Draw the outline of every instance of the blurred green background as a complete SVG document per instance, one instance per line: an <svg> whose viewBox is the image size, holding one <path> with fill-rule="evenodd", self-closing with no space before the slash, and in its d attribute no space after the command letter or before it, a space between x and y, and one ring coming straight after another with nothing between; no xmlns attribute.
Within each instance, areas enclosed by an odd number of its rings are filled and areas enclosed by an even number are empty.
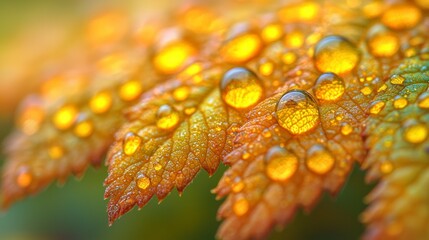
<svg viewBox="0 0 429 240"><path fill-rule="evenodd" d="M36 196L30 197L14 205L11 209L0 213L0 239L140 239L214 239L219 223L216 219L216 212L222 201L216 201L210 190L215 186L225 168L224 166L210 179L206 172L201 172L180 198L175 190L160 206L155 198L141 211L133 210L121 218L110 228L107 223L106 202L103 198L104 188L102 183L107 174L105 166L98 169L89 168L82 180L71 178L65 185L60 187L54 184ZM270 239L358 239L364 229L359 220L359 215L364 209L363 199L371 187L364 184L363 173L355 168L344 190L335 198L325 195L310 215L299 212L294 220L283 229L274 231ZM68 26L80 21L82 17L100 8L117 6L120 1L77 1L39 0L37 1L0 1L0 55L3 49L10 51L11 41L24 30L30 22L54 22L60 25ZM0 113L0 139L2 143L12 127L13 111ZM168 0L157 1L157 7L168 4ZM153 1L144 1L149 6L154 9ZM3 153L0 158L1 166L5 157ZM8 61L4 54L0 59ZM3 82L9 79L0 79Z"/></svg>

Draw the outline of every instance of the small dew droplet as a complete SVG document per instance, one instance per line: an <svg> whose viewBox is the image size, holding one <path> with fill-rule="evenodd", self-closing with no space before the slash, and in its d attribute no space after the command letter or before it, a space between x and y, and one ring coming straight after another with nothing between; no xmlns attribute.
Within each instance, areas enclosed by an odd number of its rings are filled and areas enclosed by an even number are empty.
<svg viewBox="0 0 429 240"><path fill-rule="evenodd" d="M153 60L154 68L161 73L166 74L172 74L176 73L181 70L192 56L196 54L196 50L191 43L183 40L178 40L168 44L158 51Z"/></svg>
<svg viewBox="0 0 429 240"><path fill-rule="evenodd" d="M422 123L420 123L413 119L411 119L406 121L404 125L405 127L404 132L404 136L405 140L409 142L414 144L418 144L421 143L427 139L428 133L428 129L426 125Z"/></svg>
<svg viewBox="0 0 429 240"><path fill-rule="evenodd" d="M403 83L405 80L405 78L400 75L395 75L397 74L393 75L392 75L390 79L391 84L398 85L404 84Z"/></svg>
<svg viewBox="0 0 429 240"><path fill-rule="evenodd" d="M360 90L361 93L366 96L371 94L373 90L371 87L367 86L366 86L364 87Z"/></svg>
<svg viewBox="0 0 429 240"><path fill-rule="evenodd" d="M425 92L421 94L418 99L418 106L423 109L429 109L429 92Z"/></svg>
<svg viewBox="0 0 429 240"><path fill-rule="evenodd" d="M379 169L382 174L388 174L392 172L394 167L393 166L392 162L390 161L385 161L380 164Z"/></svg>
<svg viewBox="0 0 429 240"><path fill-rule="evenodd" d="M396 54L400 48L400 44L399 39L394 33L389 31L385 29L380 25L376 25L369 31L368 36L368 42L369 52L376 57L390 57Z"/></svg>
<svg viewBox="0 0 429 240"><path fill-rule="evenodd" d="M123 150L126 155L133 155L137 150L141 144L142 140L139 136L132 132L128 132L130 133L127 133L124 139L123 146Z"/></svg>
<svg viewBox="0 0 429 240"><path fill-rule="evenodd" d="M315 95L317 99L322 100L329 101L333 101L337 100L343 95L345 90L344 81L334 73L322 73L318 78L315 85Z"/></svg>
<svg viewBox="0 0 429 240"><path fill-rule="evenodd" d="M283 32L282 25L273 23L266 26L262 29L261 36L265 43L266 42L268 43L273 42L279 40L283 34Z"/></svg>
<svg viewBox="0 0 429 240"><path fill-rule="evenodd" d="M236 178L232 184L232 188L231 188L234 193L236 193L240 192L244 189L245 185L243 181L242 182L241 178Z"/></svg>
<svg viewBox="0 0 429 240"><path fill-rule="evenodd" d="M30 135L35 134L40 128L45 118L45 113L41 106L36 105L32 105L25 108L21 113L19 117L18 116L17 124L20 128L25 134Z"/></svg>
<svg viewBox="0 0 429 240"><path fill-rule="evenodd" d="M244 198L239 198L241 199L236 200L233 205L233 211L237 216L241 216L245 215L248 211L250 206L248 200Z"/></svg>
<svg viewBox="0 0 429 240"><path fill-rule="evenodd" d="M343 135L346 136L353 132L353 128L350 124L346 123L342 123L344 124L341 124L341 128L340 130Z"/></svg>
<svg viewBox="0 0 429 240"><path fill-rule="evenodd" d="M158 110L157 115L157 121L156 123L158 128L165 130L168 130L173 128L177 126L179 122L180 118L179 113L169 105L166 104L161 106Z"/></svg>
<svg viewBox="0 0 429 240"><path fill-rule="evenodd" d="M64 148L61 146L57 144L53 144L55 145L50 146L48 152L50 158L54 160L57 160L63 157L64 155Z"/></svg>
<svg viewBox="0 0 429 240"><path fill-rule="evenodd" d="M410 3L398 3L400 4L395 4L391 6L385 11L381 17L381 22L388 27L395 30L401 30L413 28L415 26L421 21L422 15L421 10L417 7Z"/></svg>

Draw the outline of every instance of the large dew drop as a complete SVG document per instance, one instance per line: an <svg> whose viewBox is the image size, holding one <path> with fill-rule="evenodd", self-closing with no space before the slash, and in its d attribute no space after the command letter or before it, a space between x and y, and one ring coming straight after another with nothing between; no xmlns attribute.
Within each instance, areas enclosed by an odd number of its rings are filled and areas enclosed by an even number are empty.
<svg viewBox="0 0 429 240"><path fill-rule="evenodd" d="M291 90L283 95L277 104L276 109L277 120L280 126L284 128L292 134L302 134L307 132L314 128L318 125L319 121L319 112L317 104L313 98L305 91L299 90Z"/></svg>
<svg viewBox="0 0 429 240"><path fill-rule="evenodd" d="M256 104L261 98L263 94L263 89L262 84L258 77L251 71L245 68L237 67L230 70L225 73L222 80L220 84L222 99L230 106L237 109L244 109L252 106Z"/></svg>

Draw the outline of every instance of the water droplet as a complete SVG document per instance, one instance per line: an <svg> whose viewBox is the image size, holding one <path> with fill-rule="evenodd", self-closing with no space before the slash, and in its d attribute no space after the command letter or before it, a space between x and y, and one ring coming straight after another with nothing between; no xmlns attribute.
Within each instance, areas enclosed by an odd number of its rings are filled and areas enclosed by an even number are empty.
<svg viewBox="0 0 429 240"><path fill-rule="evenodd" d="M199 6L192 6L183 13L180 20L184 27L196 33L207 34L224 28L224 24L223 20L218 17L211 9Z"/></svg>
<svg viewBox="0 0 429 240"><path fill-rule="evenodd" d="M377 91L378 93L386 90L387 89L387 85L385 84L384 83L381 87L380 86L378 90L377 88Z"/></svg>
<svg viewBox="0 0 429 240"><path fill-rule="evenodd" d="M280 126L281 126L287 130L292 134L301 134L307 132L316 127L319 121L319 114L318 107L315 101L306 91L298 90L291 90L283 95L277 104L276 109L277 120Z"/></svg>
<svg viewBox="0 0 429 240"><path fill-rule="evenodd" d="M143 174L140 173L137 177L137 180L136 178L138 188L142 189L143 190L147 189L150 185L151 183L150 179Z"/></svg>
<svg viewBox="0 0 429 240"><path fill-rule="evenodd" d="M107 55L102 58L97 62L98 71L104 74L109 75L119 74L125 72L131 65L130 59L123 53L114 53Z"/></svg>
<svg viewBox="0 0 429 240"><path fill-rule="evenodd" d="M200 62L196 62L194 63L193 63L187 67L179 74L180 78L185 79L187 79L191 77L194 77L193 79L195 83L197 83L201 80L203 79L199 78L201 77L195 78L196 77L201 75L197 75L203 70L203 66ZM199 81L196 81L197 80Z"/></svg>
<svg viewBox="0 0 429 240"><path fill-rule="evenodd" d="M263 137L268 138L272 136L271 131L268 129L264 129L262 133Z"/></svg>
<svg viewBox="0 0 429 240"><path fill-rule="evenodd" d="M282 55L282 59L283 63L285 63L287 65L293 64L296 61L297 57L295 53L291 52L288 52Z"/></svg>
<svg viewBox="0 0 429 240"><path fill-rule="evenodd" d="M268 62L262 63L259 67L259 73L264 76L269 76L273 73L274 69L274 64L270 61L266 61Z"/></svg>
<svg viewBox="0 0 429 240"><path fill-rule="evenodd" d="M176 88L173 92L173 98L177 101L183 101L187 99L189 97L190 91L189 87L185 86L183 86Z"/></svg>
<svg viewBox="0 0 429 240"><path fill-rule="evenodd" d="M246 62L252 59L257 56L260 52L262 48L262 42L258 35L251 33L246 33L248 34L243 34L236 37L226 42L222 47L220 53L223 57L226 62L233 63L237 64Z"/></svg>
<svg viewBox="0 0 429 240"><path fill-rule="evenodd" d="M162 169L162 165L158 163L157 162L154 166L154 168L157 172L158 171Z"/></svg>
<svg viewBox="0 0 429 240"><path fill-rule="evenodd" d="M384 9L385 3L380 1L373 1L375 2L370 2L366 4L363 8L363 12L366 17L369 18L373 18L377 17L382 14L382 13Z"/></svg>
<svg viewBox="0 0 429 240"><path fill-rule="evenodd" d="M178 41L172 42L168 44L158 51L153 60L153 63L156 70L164 74L172 74L176 73L182 69L187 62L192 56L196 54L196 50L191 43L186 41L180 40Z"/></svg>
<svg viewBox="0 0 429 240"><path fill-rule="evenodd" d="M233 68L225 73L221 82L220 85L222 95L222 99L230 106L237 109L245 109L254 105L261 99L263 92L262 84L257 76L251 71L245 68L237 67Z"/></svg>
<svg viewBox="0 0 429 240"><path fill-rule="evenodd" d="M405 78L400 75L395 75L397 74L393 75L390 78L390 83L395 85L399 85L403 84L403 83L405 80Z"/></svg>
<svg viewBox="0 0 429 240"><path fill-rule="evenodd" d="M320 42L321 37L322 37L321 33L317 32L310 34L306 39L306 44L308 45L312 45L316 44L319 40Z"/></svg>
<svg viewBox="0 0 429 240"><path fill-rule="evenodd" d="M418 99L418 106L423 109L429 109L429 92L425 92L421 94Z"/></svg>
<svg viewBox="0 0 429 240"><path fill-rule="evenodd" d="M193 114L196 110L196 108L194 107L188 107L184 109L184 113L187 115L189 115Z"/></svg>
<svg viewBox="0 0 429 240"><path fill-rule="evenodd" d="M62 130L66 130L70 128L75 122L77 118L78 114L78 110L76 106L69 104L71 105L66 105L60 108L53 116L52 120L57 129Z"/></svg>
<svg viewBox="0 0 429 240"><path fill-rule="evenodd" d="M173 128L177 126L179 122L180 118L179 113L169 105L165 104L167 105L163 105L158 109L157 116L157 121L156 123L158 128L165 130L168 130Z"/></svg>
<svg viewBox="0 0 429 240"><path fill-rule="evenodd" d="M317 144L312 146L309 150L307 154L306 163L307 168L313 172L319 174L325 174L331 170L334 166L335 162L335 160L333 156L330 151L325 148L324 146Z"/></svg>
<svg viewBox="0 0 429 240"><path fill-rule="evenodd" d="M318 78L315 84L315 95L317 99L322 100L329 101L333 101L337 100L343 95L345 90L344 81L334 73L322 73Z"/></svg>
<svg viewBox="0 0 429 240"><path fill-rule="evenodd" d="M419 6L426 9L429 9L429 1L427 0L414 0L415 3Z"/></svg>
<svg viewBox="0 0 429 240"><path fill-rule="evenodd" d="M368 34L368 42L369 52L376 57L390 57L396 54L400 48L400 44L399 39L394 33L384 29L379 25L377 25L371 29Z"/></svg>
<svg viewBox="0 0 429 240"><path fill-rule="evenodd" d="M360 90L361 93L366 96L371 94L373 90L371 87L367 86L366 86L364 87Z"/></svg>
<svg viewBox="0 0 429 240"><path fill-rule="evenodd" d="M346 123L342 123L344 124L341 124L341 128L340 130L343 135L346 136L353 132L353 128L350 124Z"/></svg>
<svg viewBox="0 0 429 240"><path fill-rule="evenodd" d="M251 154L249 152L245 151L244 153L243 151L242 158L244 160L246 160L250 158Z"/></svg>
<svg viewBox="0 0 429 240"><path fill-rule="evenodd" d="M299 48L303 45L304 41L304 36L302 32L300 31L294 31L287 33L284 39L284 43L286 47L291 48Z"/></svg>
<svg viewBox="0 0 429 240"><path fill-rule="evenodd" d="M381 17L381 22L388 27L392 29L397 30L410 29L414 27L421 21L422 15L421 10L412 4L410 3L402 3L396 4L391 6L385 11Z"/></svg>
<svg viewBox="0 0 429 240"><path fill-rule="evenodd" d="M140 82L136 80L132 80L125 83L120 87L119 91L119 95L122 100L127 101L131 101L135 100L139 97L143 90L142 86Z"/></svg>
<svg viewBox="0 0 429 240"><path fill-rule="evenodd" d="M316 46L314 55L315 61L315 65L318 70L322 72L332 72L340 75L351 71L355 68L358 63L360 59L360 53L356 46L345 38L338 36L329 36L322 39L318 42Z"/></svg>
<svg viewBox="0 0 429 240"><path fill-rule="evenodd" d="M394 99L394 100L393 104L394 108L399 109L401 109L407 106L408 102L409 101L405 98L401 96L396 96Z"/></svg>
<svg viewBox="0 0 429 240"><path fill-rule="evenodd" d="M320 11L320 7L317 3L313 2L303 2L301 3L289 4L285 6L278 11L278 16L281 21L285 23L295 22L300 21L311 21L315 19L318 15Z"/></svg>
<svg viewBox="0 0 429 240"><path fill-rule="evenodd" d="M88 137L93 133L94 127L92 121L91 121L87 119L82 119L84 120L78 121L78 122L74 129L74 134L79 137L84 138Z"/></svg>
<svg viewBox="0 0 429 240"><path fill-rule="evenodd" d="M57 160L63 157L64 155L64 148L61 146L57 144L53 144L55 145L50 146L48 152L50 158L54 160Z"/></svg>
<svg viewBox="0 0 429 240"><path fill-rule="evenodd" d="M405 126L404 135L405 140L411 143L416 144L420 143L426 140L428 134L428 130L425 124L417 122L417 121L413 119L409 119L411 120L406 121L404 125Z"/></svg>
<svg viewBox="0 0 429 240"><path fill-rule="evenodd" d="M294 175L298 168L298 159L296 155L279 146L271 147L265 156L265 160L267 164L266 169L266 173L269 178L274 181L285 181L289 179Z"/></svg>
<svg viewBox="0 0 429 240"><path fill-rule="evenodd" d="M94 95L90 100L89 104L91 111L97 114L101 114L107 112L110 108L112 105L113 100L112 99L111 93L107 91L103 91Z"/></svg>
<svg viewBox="0 0 429 240"><path fill-rule="evenodd" d="M233 211L237 216L241 216L245 215L248 211L250 206L249 207L249 202L244 198L240 198L234 202L233 207Z"/></svg>
<svg viewBox="0 0 429 240"><path fill-rule="evenodd" d="M116 42L120 40L124 35L127 29L128 24L125 17L122 13L114 11L107 11L109 12L104 12L94 17L88 24L86 30L86 35L89 42L95 46L102 44L108 44Z"/></svg>
<svg viewBox="0 0 429 240"><path fill-rule="evenodd" d="M20 188L26 188L30 186L33 180L33 176L27 166L22 166L17 170L18 174L16 180L16 182Z"/></svg>
<svg viewBox="0 0 429 240"><path fill-rule="evenodd" d="M36 133L40 128L45 118L45 113L42 107L38 105L30 105L25 108L20 114L17 121L17 124L21 130L22 131L26 134L28 135L32 135Z"/></svg>
<svg viewBox="0 0 429 240"><path fill-rule="evenodd" d="M236 193L240 192L244 189L245 185L243 181L239 177L233 180L235 181L232 184L232 188L231 188L234 193Z"/></svg>
<svg viewBox="0 0 429 240"><path fill-rule="evenodd" d="M384 161L380 164L379 169L382 174L388 174L392 172L393 170L393 165L391 161Z"/></svg>
<svg viewBox="0 0 429 240"><path fill-rule="evenodd" d="M125 136L123 144L123 150L126 155L133 155L137 150L141 144L142 140L140 137L132 132L128 132Z"/></svg>
<svg viewBox="0 0 429 240"><path fill-rule="evenodd" d="M380 111L384 109L385 103L386 102L380 101L376 101L372 103L369 109L369 113L374 115L378 115Z"/></svg>
<svg viewBox="0 0 429 240"><path fill-rule="evenodd" d="M273 42L278 40L282 37L283 33L282 25L273 23L266 26L262 29L261 36L264 41L268 43Z"/></svg>

